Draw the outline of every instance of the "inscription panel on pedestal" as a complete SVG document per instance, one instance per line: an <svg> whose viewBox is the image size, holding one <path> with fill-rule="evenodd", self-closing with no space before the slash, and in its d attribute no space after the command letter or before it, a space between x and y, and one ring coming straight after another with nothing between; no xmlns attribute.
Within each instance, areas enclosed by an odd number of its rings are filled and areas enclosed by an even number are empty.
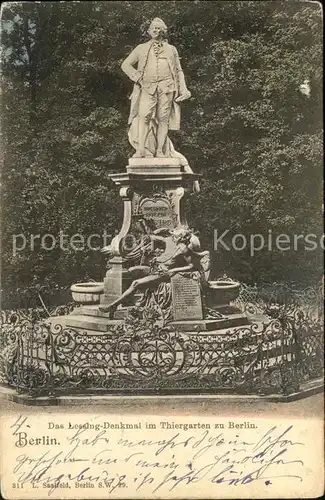
<svg viewBox="0 0 325 500"><path fill-rule="evenodd" d="M171 278L172 296L173 317L175 321L180 320L188 320L203 319L203 314L201 292L199 282L189 277L178 274Z"/></svg>
<svg viewBox="0 0 325 500"><path fill-rule="evenodd" d="M147 219L151 219L153 222L156 229L161 227L174 228L174 213L172 208L170 204L167 200L160 198L147 198L140 203L139 212Z"/></svg>

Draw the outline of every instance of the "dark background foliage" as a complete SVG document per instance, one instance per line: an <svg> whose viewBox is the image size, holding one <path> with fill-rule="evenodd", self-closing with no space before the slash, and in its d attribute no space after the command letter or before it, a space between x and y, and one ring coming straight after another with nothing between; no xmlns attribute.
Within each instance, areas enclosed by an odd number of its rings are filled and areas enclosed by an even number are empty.
<svg viewBox="0 0 325 500"><path fill-rule="evenodd" d="M229 230L229 237L238 232L248 236L252 233L287 235L315 233L319 239L322 233L322 39L320 7L317 3L264 1L178 1L149 1L8 3L2 13L2 145L4 150L2 177L2 288L7 292L46 282L64 285L90 278L101 280L105 272L105 259L99 252L87 249L43 250L35 239L35 249L29 246L31 235L68 234L114 233L121 224L122 205L116 188L107 175L124 168L132 151L127 139L128 96L133 87L120 68L120 63L136 44L147 39L148 20L159 15L169 27L169 41L178 48L188 85L193 97L182 106L182 130L171 134L176 147L187 157L194 171L202 173L201 192L188 200L189 224L200 232L202 246L213 250L213 230ZM322 255L320 250L306 251L301 241L298 251L260 251L253 258L248 251L213 251L213 274L217 276L224 272L247 282L274 280L314 281L322 275ZM27 242L26 248L12 255L12 236L23 233ZM310 96L301 93L298 88L307 78L310 83Z"/></svg>

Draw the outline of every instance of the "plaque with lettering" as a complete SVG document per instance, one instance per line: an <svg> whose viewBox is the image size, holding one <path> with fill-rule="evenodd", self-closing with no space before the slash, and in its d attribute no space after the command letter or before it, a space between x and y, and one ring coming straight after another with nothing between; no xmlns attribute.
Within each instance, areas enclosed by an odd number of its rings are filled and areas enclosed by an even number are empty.
<svg viewBox="0 0 325 500"><path fill-rule="evenodd" d="M154 224L156 228L165 227L173 227L173 212L169 202L167 200L160 198L147 198L141 203L140 207L140 211L145 218L153 220Z"/></svg>
<svg viewBox="0 0 325 500"><path fill-rule="evenodd" d="M203 319L203 314L201 292L199 282L190 277L184 276L177 274L171 278L172 294L172 298L173 316L175 321L182 320L188 320Z"/></svg>

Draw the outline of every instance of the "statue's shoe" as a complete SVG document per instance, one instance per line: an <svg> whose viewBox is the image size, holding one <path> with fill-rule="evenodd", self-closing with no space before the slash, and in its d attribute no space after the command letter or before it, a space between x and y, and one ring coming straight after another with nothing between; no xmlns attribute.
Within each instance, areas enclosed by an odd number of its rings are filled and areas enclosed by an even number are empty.
<svg viewBox="0 0 325 500"><path fill-rule="evenodd" d="M136 151L133 155L134 158L142 158L146 156L145 151Z"/></svg>
<svg viewBox="0 0 325 500"><path fill-rule="evenodd" d="M151 151L145 150L144 152L140 151L137 150L133 155L134 158L150 158L154 157L153 153L149 152Z"/></svg>
<svg viewBox="0 0 325 500"><path fill-rule="evenodd" d="M156 156L158 158L164 158L167 156L161 151L157 151Z"/></svg>

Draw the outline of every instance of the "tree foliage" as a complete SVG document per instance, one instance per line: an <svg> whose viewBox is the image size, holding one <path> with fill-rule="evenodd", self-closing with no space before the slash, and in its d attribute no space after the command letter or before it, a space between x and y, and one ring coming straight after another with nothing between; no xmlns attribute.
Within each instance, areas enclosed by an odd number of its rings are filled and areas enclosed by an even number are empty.
<svg viewBox="0 0 325 500"><path fill-rule="evenodd" d="M169 41L177 47L193 98L182 107L182 130L172 134L177 147L188 159L194 171L202 173L201 193L190 197L188 204L188 216L191 227L198 228L204 246L213 249L214 230L229 230L229 237L235 233L252 234L315 234L321 237L322 169L322 118L321 114L322 50L320 5L302 2L194 1L36 2L8 3L2 11L2 109L3 183L2 206L3 234L3 287L10 289L48 280L67 284L85 278L101 279L105 272L105 260L98 251L55 248L51 251L42 250L38 240L30 245L32 235L81 233L85 238L90 234L115 233L121 224L122 205L116 188L108 178L109 173L123 169L132 151L127 139L128 96L132 86L120 69L120 63L134 46L147 38L148 19L161 16L169 27ZM321 275L320 251L262 251L251 257L248 251L221 250L213 253L215 274L225 271L248 282L266 279L313 280ZM13 254L12 236L22 233L26 238L26 248ZM309 82L310 96L298 90L305 79Z"/></svg>

